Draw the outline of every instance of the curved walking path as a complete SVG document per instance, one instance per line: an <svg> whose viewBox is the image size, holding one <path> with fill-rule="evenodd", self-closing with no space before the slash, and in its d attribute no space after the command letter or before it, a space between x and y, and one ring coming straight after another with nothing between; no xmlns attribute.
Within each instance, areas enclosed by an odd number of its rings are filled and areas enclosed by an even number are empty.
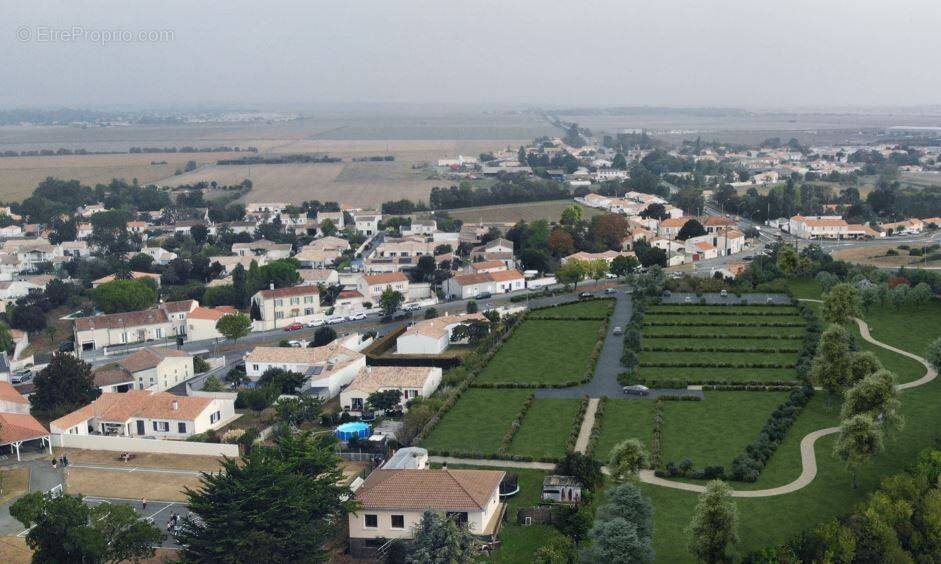
<svg viewBox="0 0 941 564"><path fill-rule="evenodd" d="M794 481L778 487L759 490L734 490L730 493L733 497L748 498L770 497L792 493L810 484L817 475L817 464L814 447L817 440L822 437L840 432L838 427L832 427L811 432L802 438L800 445L802 468L801 474ZM871 336L868 325L862 319L854 318L860 330L860 334L865 341L890 351L915 360L925 366L926 372L924 376L914 381L896 385L896 390L905 390L926 384L938 377L935 369L922 357L881 342ZM675 481L655 476L653 470L642 470L639 476L642 482L665 487L700 493L705 491L705 486ZM799 301L823 303L819 300L803 299Z"/></svg>

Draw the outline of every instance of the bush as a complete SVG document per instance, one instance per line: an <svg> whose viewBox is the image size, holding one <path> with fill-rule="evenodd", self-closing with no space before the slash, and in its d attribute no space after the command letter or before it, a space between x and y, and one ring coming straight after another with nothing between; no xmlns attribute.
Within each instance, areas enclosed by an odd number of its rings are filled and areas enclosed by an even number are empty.
<svg viewBox="0 0 941 564"><path fill-rule="evenodd" d="M198 356L194 356L193 360L194 364L194 374L200 374L206 372L210 369L209 364L205 360Z"/></svg>
<svg viewBox="0 0 941 564"><path fill-rule="evenodd" d="M250 389L244 389L239 391L235 403L235 408L246 409L250 409L256 411L262 411L273 403L279 397L281 390L277 385L269 384Z"/></svg>

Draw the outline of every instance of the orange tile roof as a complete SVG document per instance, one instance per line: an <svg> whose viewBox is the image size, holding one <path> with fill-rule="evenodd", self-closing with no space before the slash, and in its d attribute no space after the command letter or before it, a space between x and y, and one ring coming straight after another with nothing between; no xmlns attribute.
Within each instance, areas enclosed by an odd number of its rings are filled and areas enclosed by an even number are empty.
<svg viewBox="0 0 941 564"><path fill-rule="evenodd" d="M0 413L0 444L6 445L15 442L33 439L49 435L49 431L38 421L32 416L27 414L7 413Z"/></svg>
<svg viewBox="0 0 941 564"><path fill-rule="evenodd" d="M125 393L104 393L92 403L51 422L50 427L60 431L64 431L94 417L106 421L123 423L133 417L142 417L190 421L199 416L213 402L211 397L178 396L165 392L153 393L147 390L131 390ZM177 409L173 410L173 402L177 402Z"/></svg>
<svg viewBox="0 0 941 564"><path fill-rule="evenodd" d="M27 404L29 403L27 399L15 389L11 383L7 381L0 381L0 401L7 401L22 404Z"/></svg>
<svg viewBox="0 0 941 564"><path fill-rule="evenodd" d="M132 354L119 362L120 366L132 373L153 368L160 364L167 357L190 358L190 354L186 352L173 349L148 347L140 350Z"/></svg>
<svg viewBox="0 0 941 564"><path fill-rule="evenodd" d="M154 309L132 312L128 312L97 316L77 318L74 323L76 331L83 331L99 329L106 329L127 328L165 323L169 322L166 312L160 309Z"/></svg>
<svg viewBox="0 0 941 564"><path fill-rule="evenodd" d="M494 268L505 268L506 266L504 262L496 260L489 260L473 263L470 264L471 268L477 271Z"/></svg>
<svg viewBox="0 0 941 564"><path fill-rule="evenodd" d="M174 313L189 312L192 308L195 300L187 300L166 302L162 304L162 308L169 313Z"/></svg>
<svg viewBox="0 0 941 564"><path fill-rule="evenodd" d="M368 285L385 284L400 282L404 282L408 280L407 276L400 272L392 272L390 273L386 273L364 276L364 279Z"/></svg>
<svg viewBox="0 0 941 564"><path fill-rule="evenodd" d="M737 225L735 221L724 217L716 216L707 216L701 222L703 226L721 226L726 225L730 226Z"/></svg>
<svg viewBox="0 0 941 564"><path fill-rule="evenodd" d="M194 319L217 320L226 315L231 315L239 313L233 306L218 306L213 308L202 307L198 307L188 314L188 319Z"/></svg>
<svg viewBox="0 0 941 564"><path fill-rule="evenodd" d="M259 291L263 299L281 298L315 294L319 294L319 288L315 285L309 286L296 286L270 290L263 290Z"/></svg>
<svg viewBox="0 0 941 564"><path fill-rule="evenodd" d="M464 510L475 511L485 509L506 474L502 471L484 470L455 470L449 469L431 470L390 470L378 469L371 473L356 493L356 501L360 503L362 509L445 510Z"/></svg>
<svg viewBox="0 0 941 564"><path fill-rule="evenodd" d="M518 271L514 270L507 270L503 271L498 271L486 273L493 281L506 281L523 279L524 278L523 274Z"/></svg>
<svg viewBox="0 0 941 564"><path fill-rule="evenodd" d="M670 218L662 220L659 226L668 228L677 227L681 227L691 220L691 218L684 217L676 218Z"/></svg>

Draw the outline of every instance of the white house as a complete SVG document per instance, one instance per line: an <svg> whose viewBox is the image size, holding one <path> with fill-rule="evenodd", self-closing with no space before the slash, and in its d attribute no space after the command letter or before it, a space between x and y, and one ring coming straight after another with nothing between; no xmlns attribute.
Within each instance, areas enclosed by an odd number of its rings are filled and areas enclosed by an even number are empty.
<svg viewBox="0 0 941 564"><path fill-rule="evenodd" d="M495 538L500 529L506 507L499 499L499 486L505 476L504 471L486 470L428 469L389 469L381 468L371 472L354 495L360 508L348 515L351 555L356 558L374 558L376 550L390 539L411 539L414 527L420 522L423 512L429 510L446 515L467 526L474 535L488 539Z"/></svg>
<svg viewBox="0 0 941 564"><path fill-rule="evenodd" d="M427 397L435 391L440 383L443 369L435 367L373 366L366 366L357 373L353 380L340 394L340 407L354 414L362 413L367 404L367 399L370 394L381 391L398 390L402 393L400 404L404 409L409 400L419 397Z"/></svg>
<svg viewBox="0 0 941 564"><path fill-rule="evenodd" d="M74 320L75 350L80 356L82 352L111 346L165 339L173 335L172 326L165 311L158 309L147 310L78 318Z"/></svg>
<svg viewBox="0 0 941 564"><path fill-rule="evenodd" d="M361 275L356 280L356 288L363 297L374 304L379 304L379 299L384 291L389 288L399 292L404 296L408 296L409 282L408 277L400 272L387 273L371 275Z"/></svg>
<svg viewBox="0 0 941 564"><path fill-rule="evenodd" d="M396 340L396 354L423 354L434 355L442 353L450 344L452 335L456 327L475 321L487 322L486 318L480 313L475 314L453 315L448 315L426 320L422 320L407 328Z"/></svg>
<svg viewBox="0 0 941 564"><path fill-rule="evenodd" d="M188 315L200 305L197 300L186 300L166 302L162 303L159 307L165 311L171 323L175 335L186 335L187 323Z"/></svg>
<svg viewBox="0 0 941 564"><path fill-rule="evenodd" d="M319 290L317 286L305 285L277 289L259 290L252 298L253 308L257 306L261 318L254 321L256 330L268 330L282 327L295 323L304 323L323 318L320 305Z"/></svg>
<svg viewBox="0 0 941 564"><path fill-rule="evenodd" d="M51 433L58 434L89 435L94 434L118 436L181 440L193 435L224 426L235 416L235 393L221 393L196 396L180 396L164 392L156 392L149 390L132 390L125 393L104 393L91 403L50 423Z"/></svg>
<svg viewBox="0 0 941 564"><path fill-rule="evenodd" d="M598 260L603 260L610 266L614 259L620 256L629 257L635 256L635 252L625 251L616 251L609 250L598 253L579 252L566 256L561 259L562 265L572 261L584 261L588 262Z"/></svg>
<svg viewBox="0 0 941 564"><path fill-rule="evenodd" d="M180 350L164 347L147 347L137 351L120 361L119 366L129 372L136 382L135 388L139 390L164 391L186 381L194 376L194 366L193 355Z"/></svg>
<svg viewBox="0 0 941 564"><path fill-rule="evenodd" d="M504 271L459 275L446 279L443 285L445 293L458 299L472 298L483 293L499 294L525 289L525 280L523 274L515 270L506 270Z"/></svg>
<svg viewBox="0 0 941 564"><path fill-rule="evenodd" d="M840 239L847 235L849 224L839 216L803 216L797 215L789 219L787 227L788 232L798 237L808 239Z"/></svg>
<svg viewBox="0 0 941 564"><path fill-rule="evenodd" d="M186 331L187 339L191 341L199 341L211 339L222 339L226 338L216 328L217 323L223 316L239 314L237 310L230 306L218 306L214 308L198 307L193 310L187 315L186 326Z"/></svg>
<svg viewBox="0 0 941 564"><path fill-rule="evenodd" d="M413 235L420 235L429 236L437 231L437 224L435 220L431 219L413 219L409 227L402 229L402 234L406 236Z"/></svg>
<svg viewBox="0 0 941 564"><path fill-rule="evenodd" d="M301 389L302 393L312 394L325 399L335 397L343 387L348 385L359 371L364 368L366 359L364 355L346 346L339 340L321 347L309 348L257 347L245 356L246 372L249 378L256 381L269 369L276 368L303 374L308 380Z"/></svg>
<svg viewBox="0 0 941 564"><path fill-rule="evenodd" d="M370 214L358 213L354 215L355 230L359 233L366 236L372 236L379 232L379 223L382 217L380 214L368 213Z"/></svg>

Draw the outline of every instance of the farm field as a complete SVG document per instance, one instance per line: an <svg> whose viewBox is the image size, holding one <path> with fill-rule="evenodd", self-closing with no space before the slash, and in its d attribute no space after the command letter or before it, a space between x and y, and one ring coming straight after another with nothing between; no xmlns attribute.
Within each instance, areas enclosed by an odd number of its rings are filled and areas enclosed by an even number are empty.
<svg viewBox="0 0 941 564"><path fill-rule="evenodd" d="M493 390L469 389L460 398L451 410L447 412L440 422L423 442L421 446L436 451L449 451L456 450L466 452L494 453L498 451L503 437L531 391L527 390Z"/></svg>
<svg viewBox="0 0 941 564"><path fill-rule="evenodd" d="M553 307L534 310L527 319L566 318L591 317L604 318L610 314L613 300L601 299L592 300L579 302Z"/></svg>
<svg viewBox="0 0 941 564"><path fill-rule="evenodd" d="M549 385L578 381L584 378L591 352L598 340L598 333L603 325L603 321L560 321L531 319L524 322L501 348L475 380L476 384L488 384L501 383Z"/></svg>
<svg viewBox="0 0 941 564"><path fill-rule="evenodd" d="M642 444L649 446L652 432L654 401L643 400L609 399L606 403L601 421L599 437L593 454L596 459L605 463L609 460L611 449L619 443L627 439L634 438L640 440Z"/></svg>
<svg viewBox="0 0 941 564"><path fill-rule="evenodd" d="M565 444L575 423L575 419L579 412L580 400L570 399L537 399L527 411L520 427L509 446L508 453L541 458L562 458L565 454Z"/></svg>
<svg viewBox="0 0 941 564"><path fill-rule="evenodd" d="M447 211L451 217L467 222L484 221L515 223L521 221L530 222L541 219L553 221L558 221L563 211L574 204L574 200L551 200L546 201L452 209ZM580 206L582 210L582 217L587 218L603 214L602 211L584 206Z"/></svg>
<svg viewBox="0 0 941 564"><path fill-rule="evenodd" d="M908 249L901 249L897 244L877 245L836 250L832 252L832 256L836 259L862 264L868 264L883 267L899 267L903 266L912 268L933 267L941 267L941 260L925 260L926 256L911 256ZM930 250L926 253L929 257L939 253L936 247L934 251ZM893 250L899 254L887 257L886 252Z"/></svg>

